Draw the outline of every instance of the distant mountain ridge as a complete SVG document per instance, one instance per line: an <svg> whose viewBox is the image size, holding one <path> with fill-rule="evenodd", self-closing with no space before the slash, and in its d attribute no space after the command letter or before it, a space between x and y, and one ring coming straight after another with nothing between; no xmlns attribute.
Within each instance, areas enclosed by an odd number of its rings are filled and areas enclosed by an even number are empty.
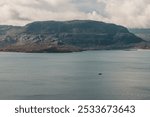
<svg viewBox="0 0 150 117"><path fill-rule="evenodd" d="M7 51L28 52L70 52L95 49L117 49L132 48L141 47L141 43L145 43L145 41L140 38L129 32L127 28L124 27L119 25L106 23L97 21L87 20L74 20L72 21L41 21L30 23L24 26L0 26L0 50L3 51Z"/></svg>
<svg viewBox="0 0 150 117"><path fill-rule="evenodd" d="M129 29L130 32L133 33L143 39L150 42L150 29L149 28L145 29L139 28L135 28L133 29Z"/></svg>

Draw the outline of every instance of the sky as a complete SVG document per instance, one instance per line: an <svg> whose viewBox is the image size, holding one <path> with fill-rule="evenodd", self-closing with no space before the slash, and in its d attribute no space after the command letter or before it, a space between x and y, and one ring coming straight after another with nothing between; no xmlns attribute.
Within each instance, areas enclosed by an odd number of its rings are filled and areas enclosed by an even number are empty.
<svg viewBox="0 0 150 117"><path fill-rule="evenodd" d="M102 21L110 23L114 23L116 24L125 26L129 28L150 28L150 0L0 0L0 24L3 25L24 25L31 22L36 21L59 20L57 21L74 20L78 19L83 20L91 20Z"/></svg>

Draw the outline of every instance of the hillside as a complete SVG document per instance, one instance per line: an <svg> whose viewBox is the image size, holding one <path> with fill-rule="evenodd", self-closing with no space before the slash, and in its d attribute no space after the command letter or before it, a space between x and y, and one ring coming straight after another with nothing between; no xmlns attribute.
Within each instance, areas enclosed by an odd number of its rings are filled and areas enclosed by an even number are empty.
<svg viewBox="0 0 150 117"><path fill-rule="evenodd" d="M129 31L133 33L143 39L147 41L150 41L150 29L129 29Z"/></svg>
<svg viewBox="0 0 150 117"><path fill-rule="evenodd" d="M118 49L131 48L140 47L141 43L145 43L145 41L140 38L129 32L127 28L118 25L101 22L88 20L74 20L72 21L48 21L34 22L21 27L9 26L0 26L0 50L3 51L7 51L28 52L70 52L86 50L97 49Z"/></svg>

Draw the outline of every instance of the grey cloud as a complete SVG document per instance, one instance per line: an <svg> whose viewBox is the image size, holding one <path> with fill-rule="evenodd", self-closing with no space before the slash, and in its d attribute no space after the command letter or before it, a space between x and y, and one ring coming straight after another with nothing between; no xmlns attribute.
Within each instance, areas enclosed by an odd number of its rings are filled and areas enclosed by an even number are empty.
<svg viewBox="0 0 150 117"><path fill-rule="evenodd" d="M20 21L20 20L23 21L30 21L32 20L26 17L23 17L19 14L20 13L14 10L9 11L11 12L11 17L12 19Z"/></svg>
<svg viewBox="0 0 150 117"><path fill-rule="evenodd" d="M149 21L150 23L150 1L148 0L1 0L0 3L0 9L1 13L0 18L0 24L8 24L19 25L23 25L32 21L41 20L63 20L82 19L89 19L108 22L114 23L122 25L129 27L145 27L143 28L150 27Z"/></svg>

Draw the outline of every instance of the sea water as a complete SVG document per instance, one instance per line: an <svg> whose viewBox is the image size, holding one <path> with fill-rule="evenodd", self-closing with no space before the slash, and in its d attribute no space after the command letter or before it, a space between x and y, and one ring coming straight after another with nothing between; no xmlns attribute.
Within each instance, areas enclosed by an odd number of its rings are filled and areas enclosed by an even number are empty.
<svg viewBox="0 0 150 117"><path fill-rule="evenodd" d="M59 100L72 100L76 99L85 100L109 100L107 99L116 100L128 99L141 100L145 100L150 99L150 51L143 50L139 51L130 51L116 50L112 51L111 50L107 51L89 51L69 53L10 53L0 52L0 100L46 100L44 99L52 100L50 99Z"/></svg>

